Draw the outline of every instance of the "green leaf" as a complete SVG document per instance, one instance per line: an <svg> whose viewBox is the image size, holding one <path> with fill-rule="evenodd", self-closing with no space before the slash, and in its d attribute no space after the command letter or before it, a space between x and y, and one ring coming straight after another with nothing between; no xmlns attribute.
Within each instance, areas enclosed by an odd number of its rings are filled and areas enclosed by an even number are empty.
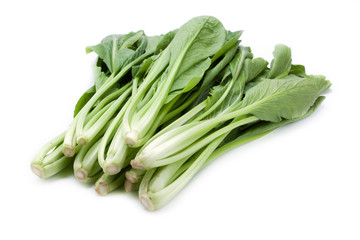
<svg viewBox="0 0 360 240"><path fill-rule="evenodd" d="M225 37L225 30L221 23L216 18L208 16L195 17L183 25L177 32L167 48L160 52L160 56L154 63L138 90L134 96L130 106L124 116L122 127L126 139L147 139L152 133L151 131L154 127L153 123L159 116L167 100L176 98L181 92L191 90L197 83L207 68L205 69L207 59L212 56L224 45ZM156 80L160 80L156 92L148 102L141 109L136 107L143 99L147 91ZM187 79L187 82L183 82L182 74L191 75L191 79ZM202 72L196 67L196 74L187 74L193 71L194 66L201 66ZM184 87L171 92L172 85L177 86ZM134 140L132 145L136 145L138 141Z"/></svg>
<svg viewBox="0 0 360 240"><path fill-rule="evenodd" d="M131 75L134 79L135 77L138 72L140 68L140 65L136 65L132 67L131 70Z"/></svg>
<svg viewBox="0 0 360 240"><path fill-rule="evenodd" d="M215 66L211 66L206 72L203 81L201 81L201 85L199 91L202 91L201 92L194 102L191 104L190 108L192 108L196 106L201 102L207 99L212 87L214 86L219 79L222 79L222 74L226 72L225 68L226 69L237 51L238 47L239 46L235 45L225 53L223 57Z"/></svg>
<svg viewBox="0 0 360 240"><path fill-rule="evenodd" d="M154 61L155 57L150 57L148 58L141 63L137 72L135 76L135 77L139 79L143 78L146 73L148 72L152 65Z"/></svg>
<svg viewBox="0 0 360 240"><path fill-rule="evenodd" d="M132 48L135 43L139 41L139 39L140 39L144 36L144 32L140 30L141 31L135 32L131 32L125 35L120 41L119 47L120 46L119 50L120 50L128 48Z"/></svg>
<svg viewBox="0 0 360 240"><path fill-rule="evenodd" d="M93 87L89 88L80 98L77 103L75 107L74 113L74 117L76 116L85 105L95 93L96 91L96 89L94 85Z"/></svg>
<svg viewBox="0 0 360 240"><path fill-rule="evenodd" d="M176 30L171 31L166 34L162 36L160 42L156 45L155 54L157 54L164 50L171 42L175 36L178 30L179 29L174 29Z"/></svg>
<svg viewBox="0 0 360 240"><path fill-rule="evenodd" d="M265 70L268 64L268 62L262 58L258 58L252 59L247 58L245 61L244 66L244 72L246 80L246 83L253 80L254 79L262 72Z"/></svg>
<svg viewBox="0 0 360 240"><path fill-rule="evenodd" d="M172 82L172 85L169 92L168 92L164 103L168 103L178 95L182 93L190 90L195 87L211 64L209 57L216 53L223 45L225 40L225 30L221 23L216 18L207 16L192 18L178 30L174 38L169 45L169 51L170 59L166 81Z"/></svg>
<svg viewBox="0 0 360 240"><path fill-rule="evenodd" d="M300 77L304 77L306 76L305 67L302 65L291 65L291 68L289 74L292 74Z"/></svg>
<svg viewBox="0 0 360 240"><path fill-rule="evenodd" d="M276 45L274 50L273 53L274 59L272 60L269 73L267 74L267 78L271 79L276 78L282 78L288 75L289 72L291 68L291 60L292 62L291 55L291 49L285 45L279 44L277 45Z"/></svg>
<svg viewBox="0 0 360 240"><path fill-rule="evenodd" d="M153 46L150 46L148 49L148 40L149 38L142 36L138 41L137 43L136 50L132 52L132 54L128 56L124 56L124 62L121 66L121 67L125 66L129 64L136 59L142 55L145 51L150 50L148 51L152 51L154 50L149 48ZM152 44L156 44L156 41L152 38L151 44ZM122 51L121 49L120 51ZM120 52L119 54L121 54Z"/></svg>
<svg viewBox="0 0 360 240"><path fill-rule="evenodd" d="M203 76L205 72L210 66L211 62L210 58L201 61L197 63L190 68L175 79L174 83L171 87L169 94L165 102L166 103L170 102L173 99L178 95L182 93L190 91L192 89L199 83Z"/></svg>
<svg viewBox="0 0 360 240"><path fill-rule="evenodd" d="M213 112L206 117L209 119L221 115L229 111L241 101L243 92L245 86L246 80L246 76L245 72L249 70L243 69L245 60L252 57L251 53L250 48L246 47L241 47L237 54L235 55L234 59L230 62L229 69L231 73L231 83L226 86L231 88L224 100ZM222 98L222 97L218 88L218 94L214 95L208 99L208 103L205 111L207 110L217 103L219 99L215 99L216 96ZM225 94L225 88L221 90L222 94Z"/></svg>
<svg viewBox="0 0 360 240"><path fill-rule="evenodd" d="M170 45L170 68L174 68L178 75L180 75L199 62L213 55L224 45L225 37L225 30L220 21L213 17L207 16L200 16L192 19L182 26L178 31Z"/></svg>
<svg viewBox="0 0 360 240"><path fill-rule="evenodd" d="M229 67L230 65L230 70L234 79L239 79L241 70L243 69L243 66L246 58L252 58L252 55L251 50L249 47L245 47L241 46L239 49L238 53L235 55L234 59L230 62ZM245 78L244 81L246 80ZM245 82L244 83L245 85Z"/></svg>
<svg viewBox="0 0 360 240"><path fill-rule="evenodd" d="M235 45L227 51L224 55L222 59L214 66L213 66L207 71L203 81L201 87L203 87L211 85L211 81L231 62L235 55L238 49L238 47L239 46Z"/></svg>
<svg viewBox="0 0 360 240"><path fill-rule="evenodd" d="M218 50L212 59L212 62L214 62L223 55L230 49L234 47L235 46L239 46L237 45L241 42L240 41L239 39L243 32L244 31L237 31L235 32L227 31L226 34L225 44Z"/></svg>
<svg viewBox="0 0 360 240"><path fill-rule="evenodd" d="M104 38L101 43L94 46L90 46L86 48L86 52L89 53L93 51L97 53L98 55L106 64L111 73L117 73L121 68L124 64L131 57L134 59L142 53L145 49L146 45L146 40L142 39L144 34L142 30L137 32L132 32L128 34L124 35L111 35ZM142 47L138 53L134 55L137 51L133 49L133 45L140 40L141 38L144 44L140 45Z"/></svg>
<svg viewBox="0 0 360 240"><path fill-rule="evenodd" d="M210 109L215 107L216 110L218 107L218 106L222 105L223 101L224 101L231 90L234 84L234 81L227 81L226 83L225 79L230 75L230 71L224 75L222 82L218 85L214 86L211 90L207 99L207 104L203 111L206 112Z"/></svg>
<svg viewBox="0 0 360 240"><path fill-rule="evenodd" d="M94 65L93 69L95 81L95 87L96 91L105 83L108 78L108 76L104 73L102 71L101 67L99 67L95 65Z"/></svg>
<svg viewBox="0 0 360 240"><path fill-rule="evenodd" d="M306 78L302 78L291 75L283 79L265 79L247 91L245 96L241 105L242 109L246 107L246 112L253 115L262 120L277 122L283 118L287 119L291 119L299 117L305 114L322 92L323 92L330 87L330 83L322 76L310 76Z"/></svg>
<svg viewBox="0 0 360 240"><path fill-rule="evenodd" d="M259 123L255 124L249 128L244 130L240 127L231 131L228 135L220 145L218 150L221 151L221 147L227 144L229 145L224 148L227 148L227 151L233 148L263 136L284 125L300 120L309 116L318 108L325 98L324 96L319 96L314 103L305 114L299 117L291 119L285 119L281 121L277 122L271 122L263 121Z"/></svg>

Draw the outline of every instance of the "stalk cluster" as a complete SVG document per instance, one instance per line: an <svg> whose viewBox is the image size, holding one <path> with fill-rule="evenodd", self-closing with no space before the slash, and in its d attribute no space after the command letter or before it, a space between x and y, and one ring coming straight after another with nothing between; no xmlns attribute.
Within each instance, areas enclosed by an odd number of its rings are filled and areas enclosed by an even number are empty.
<svg viewBox="0 0 360 240"><path fill-rule="evenodd" d="M107 36L98 44L87 48L87 53L94 52L99 56L94 68L95 84L81 96L75 107L73 122L67 130L44 145L35 156L31 164L32 171L41 178L49 178L72 164L76 179L82 182L95 185L96 192L100 195L104 195L122 186L128 191L138 191L140 201L147 210L155 210L164 206L183 188L187 185L194 175L212 161L229 150L261 137L282 126L304 118L312 114L325 98L320 95L330 87L330 82L320 75L306 75L304 66L292 64L291 49L284 45L276 45L270 65L264 58L254 58L250 47L239 44L242 31L233 32L226 31L220 21L211 16L200 16L192 19L179 28L161 36L146 36L143 31Z"/></svg>

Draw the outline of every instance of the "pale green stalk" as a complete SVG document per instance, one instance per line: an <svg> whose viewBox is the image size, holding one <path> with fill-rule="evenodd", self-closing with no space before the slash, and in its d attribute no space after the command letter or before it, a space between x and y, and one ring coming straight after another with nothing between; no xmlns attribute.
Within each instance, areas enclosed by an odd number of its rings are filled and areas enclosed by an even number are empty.
<svg viewBox="0 0 360 240"><path fill-rule="evenodd" d="M140 170L132 168L130 170L126 171L125 176L128 181L132 183L140 182L141 181L143 177L146 172L146 170Z"/></svg>
<svg viewBox="0 0 360 240"><path fill-rule="evenodd" d="M111 192L120 187L124 184L125 178L125 171L123 171L115 175L108 175L104 173L102 175L96 182L95 185L95 190L99 195L103 196Z"/></svg>
<svg viewBox="0 0 360 240"><path fill-rule="evenodd" d="M142 62L146 58L152 54L152 52L145 53L131 62L121 69L119 73L110 75L104 85L102 85L80 111L75 118L68 130L65 136L64 142L63 151L66 156L73 156L74 152L74 149L76 145L76 140L77 136L81 136L83 135L85 120L91 109L94 105L103 95L105 93L121 78L131 69L131 67Z"/></svg>
<svg viewBox="0 0 360 240"><path fill-rule="evenodd" d="M79 145L84 145L89 141L96 136L97 133L101 131L101 130L113 116L118 109L121 108L126 100L128 100L128 96L130 95L132 89L131 88L131 82L129 82L126 86L122 87L125 89L122 95L116 99L110 107L102 114L100 118L89 127L85 126L84 130L83 135L78 136L77 141Z"/></svg>
<svg viewBox="0 0 360 240"><path fill-rule="evenodd" d="M124 184L124 188L126 192L138 191L136 190L138 190L140 186L140 182L133 183L129 181L126 179L125 178Z"/></svg>

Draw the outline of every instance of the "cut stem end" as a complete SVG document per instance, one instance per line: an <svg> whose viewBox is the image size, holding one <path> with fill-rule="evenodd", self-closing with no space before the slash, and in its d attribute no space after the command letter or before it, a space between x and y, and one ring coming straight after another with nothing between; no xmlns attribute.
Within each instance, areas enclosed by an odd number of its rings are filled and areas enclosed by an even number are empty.
<svg viewBox="0 0 360 240"><path fill-rule="evenodd" d="M77 139L77 143L81 146L83 146L87 144L88 142L87 138L86 138L83 136L79 136Z"/></svg>
<svg viewBox="0 0 360 240"><path fill-rule="evenodd" d="M31 165L31 169L34 174L43 179L44 177L45 179L45 174L43 168L41 166L37 165Z"/></svg>
<svg viewBox="0 0 360 240"><path fill-rule="evenodd" d="M136 183L137 179L135 175L134 177L134 175L127 172L125 174L126 179L131 183Z"/></svg>
<svg viewBox="0 0 360 240"><path fill-rule="evenodd" d="M99 182L97 185L96 183L95 190L96 191L98 195L103 196L110 192L109 185L103 182Z"/></svg>
<svg viewBox="0 0 360 240"><path fill-rule="evenodd" d="M62 153L63 151L63 154L67 157L73 157L75 153L75 151L74 147L73 147L69 145L64 145L63 148Z"/></svg>
<svg viewBox="0 0 360 240"><path fill-rule="evenodd" d="M117 166L116 165L111 163L107 163L107 165L106 163L103 169L104 173L105 173L109 175L114 175L120 172L121 169Z"/></svg>
<svg viewBox="0 0 360 240"><path fill-rule="evenodd" d="M154 211L155 210L154 205L153 205L151 200L147 194L142 194L144 195L139 196L140 201L143 206L148 210L150 211Z"/></svg>
<svg viewBox="0 0 360 240"><path fill-rule="evenodd" d="M126 135L124 139L126 144L131 147L137 146L136 145L138 140L138 136L137 132L131 131L133 132L130 132Z"/></svg>
<svg viewBox="0 0 360 240"><path fill-rule="evenodd" d="M83 181L87 179L88 174L86 170L82 169L79 169L75 171L75 176L79 181Z"/></svg>
<svg viewBox="0 0 360 240"><path fill-rule="evenodd" d="M133 184L134 183L129 182L131 181L125 180L124 183L124 188L126 192L130 192L134 191Z"/></svg>
<svg viewBox="0 0 360 240"><path fill-rule="evenodd" d="M144 167L140 162L135 159L133 161L132 159L130 163L133 168L140 170L146 170L148 169Z"/></svg>

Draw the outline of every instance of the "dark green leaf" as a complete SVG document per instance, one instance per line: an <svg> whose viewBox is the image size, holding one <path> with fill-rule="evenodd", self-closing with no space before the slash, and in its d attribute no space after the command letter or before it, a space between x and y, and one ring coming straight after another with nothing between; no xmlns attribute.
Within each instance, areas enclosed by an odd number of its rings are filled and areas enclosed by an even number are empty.
<svg viewBox="0 0 360 240"><path fill-rule="evenodd" d="M94 66L93 69L95 81L95 85L96 91L105 83L108 78L108 76L105 76L107 75L103 73L101 67Z"/></svg>
<svg viewBox="0 0 360 240"><path fill-rule="evenodd" d="M74 117L75 117L90 99L95 93L96 91L95 86L93 86L84 93L80 98L77 103L75 107L74 113Z"/></svg>

